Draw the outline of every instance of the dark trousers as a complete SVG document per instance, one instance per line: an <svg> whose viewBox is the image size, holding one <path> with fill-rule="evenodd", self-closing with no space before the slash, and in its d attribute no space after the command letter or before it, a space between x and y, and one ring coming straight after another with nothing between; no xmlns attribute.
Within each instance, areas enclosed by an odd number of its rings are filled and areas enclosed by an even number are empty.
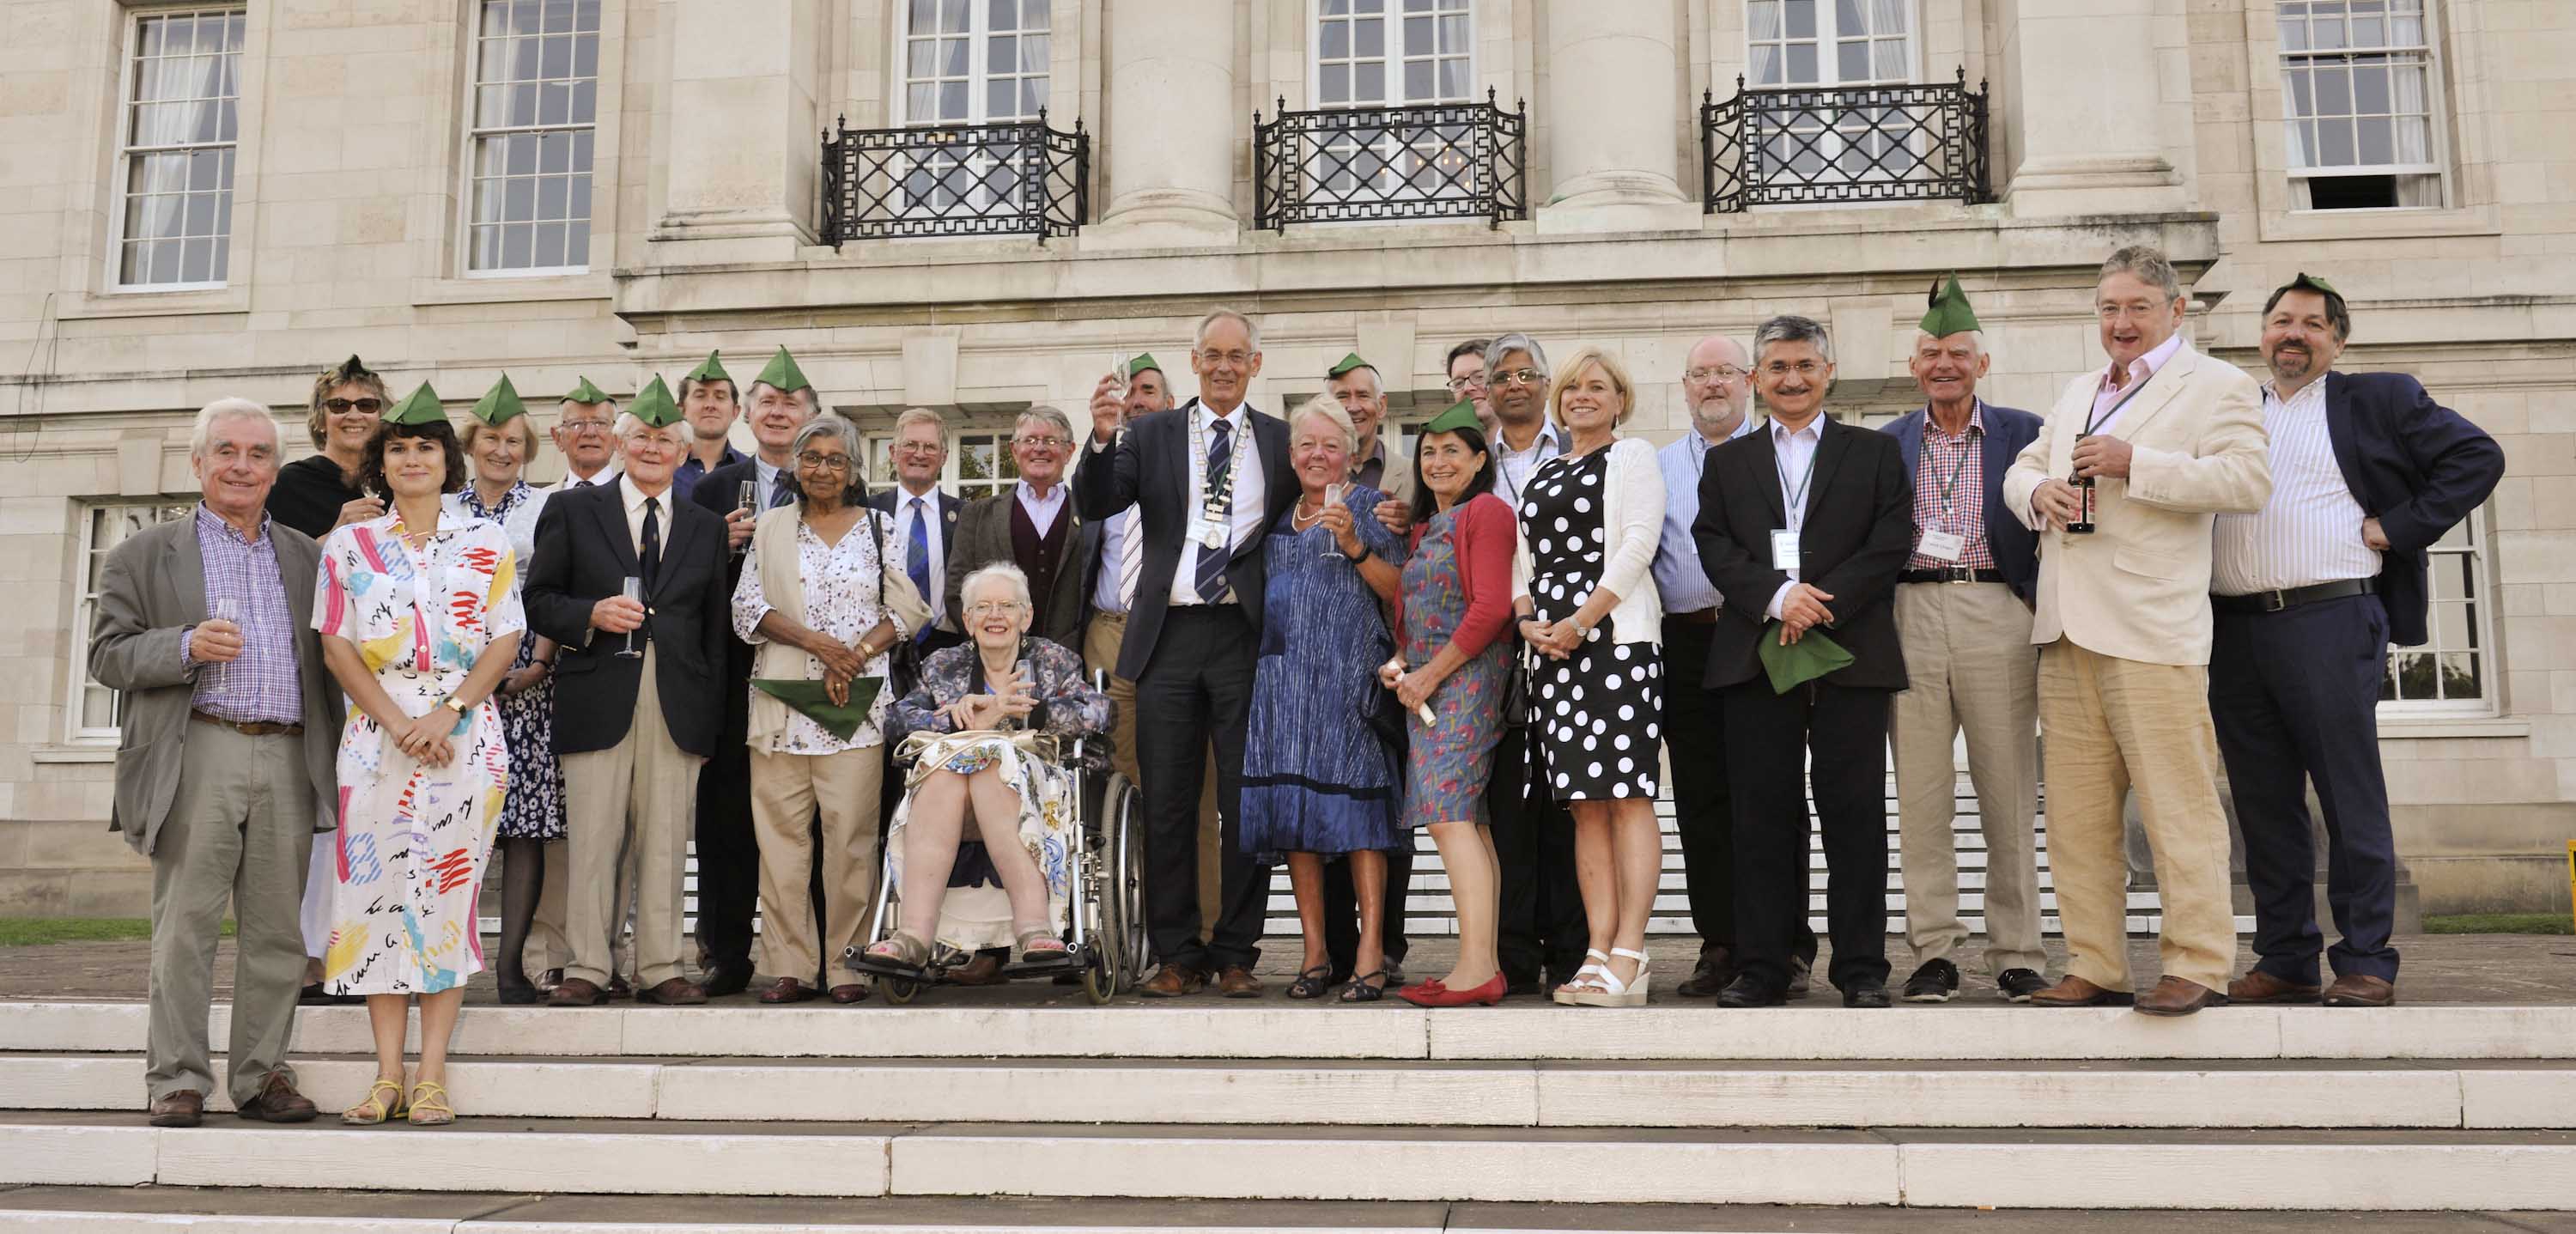
<svg viewBox="0 0 2576 1234"><path fill-rule="evenodd" d="M1507 726L1495 750L1485 803L1499 866L1498 961L1509 985L1520 985L1541 981L1543 969L1557 981L1569 979L1580 965L1590 936L1574 868L1572 819L1545 788L1544 755L1528 748L1528 728ZM1527 760L1534 755L1540 760L1537 774L1532 773Z"/></svg>
<svg viewBox="0 0 2576 1234"><path fill-rule="evenodd" d="M1357 974L1355 969L1358 940L1357 894L1347 858L1326 863L1324 872L1323 899L1326 933L1326 950L1336 981ZM1400 966L1410 947L1405 934L1406 903L1415 855L1411 833L1402 835L1405 847L1387 853L1386 881L1382 903L1381 945L1387 964Z"/></svg>
<svg viewBox="0 0 2576 1234"><path fill-rule="evenodd" d="M1157 962L1203 970L1256 963L1264 922L1269 875L1239 844L1239 807L1247 712L1254 678L1257 638L1239 607L1230 604L1173 607L1165 617L1152 656L1136 684L1138 753L1144 818L1144 898L1149 937ZM1205 944L1200 941L1199 876L1199 809L1207 741L1215 741L1221 827L1220 916Z"/></svg>
<svg viewBox="0 0 2576 1234"><path fill-rule="evenodd" d="M2375 722L2375 709L2386 666L2388 621L2380 599L2364 594L2263 614L2216 614L2208 693L2217 741L2227 770L2246 853L2247 875L2256 910L2256 967L2288 981L2318 984L2322 939L2314 911L2314 844L2304 788L2312 780L2322 805L2328 842L2327 899L2340 938L2328 954L2334 973L2396 979L2400 956L2390 944L2395 904L2396 860Z"/></svg>
<svg viewBox="0 0 2576 1234"><path fill-rule="evenodd" d="M736 966L749 971L754 938L753 919L757 904L760 860L751 814L748 750L740 733L732 733L702 768L697 781L694 837L696 860L696 933L702 967ZM773 974L811 980L814 974Z"/></svg>
<svg viewBox="0 0 2576 1234"><path fill-rule="evenodd" d="M1808 787L1812 786L1816 820L1828 869L1827 918L1832 945L1829 978L1841 990L1885 979L1887 845L1885 787L1889 692L1808 683L1778 695L1760 678L1721 690L1734 818L1737 955L1743 972L1777 989L1786 987L1792 940L1788 922L1803 914L1808 895Z"/></svg>
<svg viewBox="0 0 2576 1234"><path fill-rule="evenodd" d="M1725 717L1718 692L1702 688L1714 626L1668 617L1663 624L1665 668L1664 721L1666 747L1675 753L1670 763L1677 835L1683 858L1686 889L1694 930L1701 936L1703 951L1716 946L1736 951L1733 816L1727 762L1717 752L1727 749ZM1791 928L1793 954L1812 963L1819 948L1801 896L1795 908Z"/></svg>

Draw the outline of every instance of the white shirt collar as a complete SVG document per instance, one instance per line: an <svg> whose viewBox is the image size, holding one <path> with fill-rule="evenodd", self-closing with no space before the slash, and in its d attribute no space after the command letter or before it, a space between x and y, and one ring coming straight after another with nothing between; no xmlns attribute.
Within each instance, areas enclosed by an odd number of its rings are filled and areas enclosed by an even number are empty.
<svg viewBox="0 0 2576 1234"><path fill-rule="evenodd" d="M2179 329L2164 342L2127 365L2120 390L2124 392L2137 382L2151 377L2169 363L2183 349L2188 346L2188 340L2183 332ZM2107 389L2110 376L2119 366L2107 363L2100 376L2103 387Z"/></svg>
<svg viewBox="0 0 2576 1234"><path fill-rule="evenodd" d="M1777 420L1766 419L1765 423L1771 428L1775 443L1798 439L1803 439L1811 443L1821 441L1821 429L1827 418L1826 414L1821 410L1801 428L1792 430Z"/></svg>
<svg viewBox="0 0 2576 1234"><path fill-rule="evenodd" d="M1052 486L1048 494L1042 497L1028 481L1020 480L1014 485L1019 501L1034 508L1054 509L1060 507L1066 499L1067 487L1061 480Z"/></svg>
<svg viewBox="0 0 2576 1234"><path fill-rule="evenodd" d="M631 517L640 517L647 498L632 479L621 474L617 480L623 507ZM660 507L667 517L672 505L673 490L666 486L661 493L654 495L660 502Z"/></svg>
<svg viewBox="0 0 2576 1234"><path fill-rule="evenodd" d="M1515 455L1537 452L1543 447L1553 445L1562 453L1562 441L1552 419L1542 418L1540 432L1534 437L1528 450L1514 451L1508 444L1508 439L1502 436L1503 431L1498 421L1497 427L1498 447L1504 454Z"/></svg>

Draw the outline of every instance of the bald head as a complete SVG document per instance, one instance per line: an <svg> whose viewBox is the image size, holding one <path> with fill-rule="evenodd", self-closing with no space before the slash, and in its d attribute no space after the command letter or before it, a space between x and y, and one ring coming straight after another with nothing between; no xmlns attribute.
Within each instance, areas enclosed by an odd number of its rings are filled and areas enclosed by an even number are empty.
<svg viewBox="0 0 2576 1234"><path fill-rule="evenodd" d="M1712 441L1724 441L1741 423L1750 403L1749 355L1740 343L1730 336L1715 333L1698 341L1687 354L1682 386L1695 430Z"/></svg>

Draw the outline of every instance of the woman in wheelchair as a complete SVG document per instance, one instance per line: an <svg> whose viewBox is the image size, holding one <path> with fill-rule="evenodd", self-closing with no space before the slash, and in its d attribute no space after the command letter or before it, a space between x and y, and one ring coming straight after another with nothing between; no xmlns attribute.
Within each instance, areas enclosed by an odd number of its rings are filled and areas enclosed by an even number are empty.
<svg viewBox="0 0 2576 1234"><path fill-rule="evenodd" d="M1080 656L1055 642L1027 635L1032 609L1026 575L1012 564L995 564L973 571L960 587L960 602L972 643L940 650L923 663L919 685L894 705L891 723L912 763L888 836L889 876L897 897L898 929L863 952L858 967L881 976L921 978L939 946L965 953L1014 946L1024 965L1071 959L1059 932L1069 893L1079 824L1071 777L1041 735L1050 736L1067 756L1075 739L1105 734L1112 717L1108 697L1089 685Z"/></svg>

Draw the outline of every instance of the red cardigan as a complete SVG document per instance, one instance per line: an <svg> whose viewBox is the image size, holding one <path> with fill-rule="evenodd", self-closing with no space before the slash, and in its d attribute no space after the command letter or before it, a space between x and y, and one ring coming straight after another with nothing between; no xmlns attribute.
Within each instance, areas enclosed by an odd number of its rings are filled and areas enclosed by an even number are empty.
<svg viewBox="0 0 2576 1234"><path fill-rule="evenodd" d="M1468 607L1450 641L1464 657L1472 659L1512 627L1511 579L1512 559L1517 543L1517 520L1509 505L1489 492L1472 498L1458 513L1454 526L1462 585L1468 596ZM1417 525L1411 535L1411 545L1418 550L1423 528ZM1397 631L1402 631L1402 596L1396 606Z"/></svg>

